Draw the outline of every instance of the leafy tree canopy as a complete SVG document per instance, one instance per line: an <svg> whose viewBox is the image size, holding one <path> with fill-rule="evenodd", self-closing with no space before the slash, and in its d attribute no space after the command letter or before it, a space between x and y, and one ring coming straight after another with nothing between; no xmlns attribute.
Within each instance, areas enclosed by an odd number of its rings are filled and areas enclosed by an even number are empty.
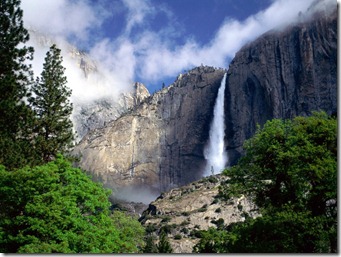
<svg viewBox="0 0 341 257"><path fill-rule="evenodd" d="M231 195L246 194L250 196L259 207L267 209L274 208L280 208L288 204L292 205L296 210L309 210L315 215L325 214L329 209L327 203L337 199L337 123L335 118L328 117L325 112L315 112L311 117L298 117L293 120L285 120L275 119L266 123L263 129L259 128L254 136L245 143L246 155L240 160L239 165L226 170L225 174L230 177L229 182L230 186L226 187L227 191L222 190L222 194L227 198Z"/></svg>
<svg viewBox="0 0 341 257"><path fill-rule="evenodd" d="M138 252L144 236L144 230L138 222L119 213L115 213L111 217L109 210L110 203L108 197L110 192L91 180L88 176L79 169L72 167L70 163L59 155L56 160L43 165L32 168L25 168L12 172L7 171L1 166L0 173L0 192L1 197L0 214L0 251L6 253L14 252L29 253L49 253L53 252L68 253L89 253Z"/></svg>
<svg viewBox="0 0 341 257"><path fill-rule="evenodd" d="M207 232L201 241L194 249L198 252L206 251L221 252L337 252L337 120L323 112L315 112L311 117L298 117L292 120L285 120L275 119L266 123L262 129L259 127L255 135L244 144L246 155L240 159L239 164L223 172L229 177L226 185L220 187L220 196L226 199L244 194L256 203L262 216L255 219L248 218L245 222L232 224L221 231L218 238L213 230ZM219 237L227 239L222 242Z"/></svg>

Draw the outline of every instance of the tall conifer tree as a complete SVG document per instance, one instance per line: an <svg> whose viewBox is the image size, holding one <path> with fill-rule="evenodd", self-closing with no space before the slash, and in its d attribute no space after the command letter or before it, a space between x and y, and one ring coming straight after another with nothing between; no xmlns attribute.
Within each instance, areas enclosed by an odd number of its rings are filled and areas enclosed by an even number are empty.
<svg viewBox="0 0 341 257"><path fill-rule="evenodd" d="M70 116L72 112L72 104L69 99L71 95L71 91L67 86L67 79L64 74L65 69L62 65L62 58L60 48L59 50L54 44L47 53L41 76L41 78L37 78L36 82L33 86L32 91L34 96L29 99L36 114L37 118L35 142L35 149L38 155L38 158L43 162L47 162L53 159L57 153L63 153L68 150L72 143L73 139L72 123L70 119Z"/></svg>
<svg viewBox="0 0 341 257"><path fill-rule="evenodd" d="M20 8L20 0L1 0L0 3L0 163L11 169L17 168L26 164L29 160L28 156L30 145L28 133L29 134L31 112L24 100L28 95L28 87L33 81L31 67L27 64L27 60L33 60L33 48L29 47L23 46L29 39L28 31L23 27L23 12Z"/></svg>

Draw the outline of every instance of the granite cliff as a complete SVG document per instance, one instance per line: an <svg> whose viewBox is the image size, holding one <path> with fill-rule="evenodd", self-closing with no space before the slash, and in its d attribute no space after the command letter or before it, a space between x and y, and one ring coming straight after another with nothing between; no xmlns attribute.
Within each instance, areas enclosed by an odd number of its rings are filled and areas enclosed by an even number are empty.
<svg viewBox="0 0 341 257"><path fill-rule="evenodd" d="M138 104L134 108L117 119L107 124L104 128L96 129L87 134L75 148L74 153L81 157L80 166L94 175L94 177L103 182L107 186L114 189L125 188L125 190L118 190L121 194L125 194L134 187L135 200L139 201L151 194L148 199L151 200L160 192L188 183L201 177L201 170L205 163L203 149L208 137L208 133L211 115L220 82L226 70L202 66L194 69L183 75L179 75L176 81L171 85L154 94Z"/></svg>
<svg viewBox="0 0 341 257"><path fill-rule="evenodd" d="M316 110L323 110L330 114L335 114L337 110L337 12L336 8L332 11L328 10L316 12L307 20L302 13L301 22L279 30L274 30L267 33L245 46L237 53L228 70L225 97L225 111L226 121L225 140L231 165L235 164L242 153L242 146L244 141L252 136L256 129L257 124L262 125L268 120L274 118L292 118L299 115L305 116Z"/></svg>
<svg viewBox="0 0 341 257"><path fill-rule="evenodd" d="M207 142L214 104L222 76L227 72L225 96L225 143L229 158L229 165L235 164L243 152L242 147L244 141L252 136L258 124L262 125L268 120L274 118L291 118L298 115L308 115L315 110L324 110L331 115L337 113L337 9L320 11L310 10L305 14L300 14L300 21L287 27L268 32L243 47L236 55L229 67L228 71L205 66L197 67L185 74L180 74L174 83L139 102L132 108L113 121L109 122L102 128L91 130L75 148L74 153L80 157L79 165L116 192L116 196L128 195L127 199L147 202L160 192L184 185L200 178L206 162L202 152Z"/></svg>

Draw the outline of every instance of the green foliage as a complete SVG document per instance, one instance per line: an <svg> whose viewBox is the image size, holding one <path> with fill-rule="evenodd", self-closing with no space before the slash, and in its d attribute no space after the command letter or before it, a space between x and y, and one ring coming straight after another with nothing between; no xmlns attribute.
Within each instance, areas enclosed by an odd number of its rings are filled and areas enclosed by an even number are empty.
<svg viewBox="0 0 341 257"><path fill-rule="evenodd" d="M190 224L191 223L187 220L185 220L181 222L180 226L186 226Z"/></svg>
<svg viewBox="0 0 341 257"><path fill-rule="evenodd" d="M320 215L326 213L327 209L326 202L331 199L336 199L337 177L337 121L321 111L308 118L298 117L292 121L288 120L284 121L275 119L266 123L263 129L258 129L254 137L247 141L245 145L246 153L238 165L225 172L231 178L229 187L224 187L230 192L226 194L245 193L253 197L257 205L262 208L274 207L279 208L285 204L291 204L296 210L311 210L314 215Z"/></svg>
<svg viewBox="0 0 341 257"><path fill-rule="evenodd" d="M14 169L26 165L29 161L31 157L31 150L30 141L28 137L32 123L32 113L23 100L29 95L28 88L32 81L32 73L30 65L27 65L27 60L32 60L33 56L33 48L24 46L29 39L28 31L24 28L22 18L24 13L20 10L20 0L2 0L0 4L0 58L1 62L0 69L0 163L10 169Z"/></svg>
<svg viewBox="0 0 341 257"><path fill-rule="evenodd" d="M179 234L176 234L174 237L175 240L179 240L183 237Z"/></svg>
<svg viewBox="0 0 341 257"><path fill-rule="evenodd" d="M316 252L321 253L337 251L337 132L337 121L323 112L316 112L310 117L298 117L293 120L273 120L266 123L262 129L258 128L255 135L245 143L246 154L237 165L224 172L230 178L227 183L220 187L220 196L227 200L243 194L252 199L257 205L262 215L256 219L252 219L246 216L245 222L232 224L224 230L217 231L212 229L205 234L194 250L198 252L236 252L240 253L283 252Z"/></svg>
<svg viewBox="0 0 341 257"><path fill-rule="evenodd" d="M163 226L160 228L160 231L165 233L168 234L172 233L173 229L174 229L178 226L175 224L167 224Z"/></svg>
<svg viewBox="0 0 341 257"><path fill-rule="evenodd" d="M147 225L145 229L146 233L149 234L153 233L154 232L158 230L156 229L158 229L156 225L152 223L151 223Z"/></svg>
<svg viewBox="0 0 341 257"><path fill-rule="evenodd" d="M221 208L220 207L216 209L215 212L217 213L221 213Z"/></svg>
<svg viewBox="0 0 341 257"><path fill-rule="evenodd" d="M190 233L189 235L194 238L202 238L202 232L204 231L201 230L193 229Z"/></svg>
<svg viewBox="0 0 341 257"><path fill-rule="evenodd" d="M330 251L328 241L331 232L336 236L336 231L325 231L324 227L326 219L322 217L313 217L307 212L292 212L289 206L286 210L254 219L248 219L244 222L233 223L225 230L218 230L211 228L208 231L202 232L202 238L198 244L194 247L194 252L209 253L299 253L316 252L321 253Z"/></svg>
<svg viewBox="0 0 341 257"><path fill-rule="evenodd" d="M209 176L208 179L209 182L212 183L217 183L218 181L218 179L217 178L213 176Z"/></svg>
<svg viewBox="0 0 341 257"><path fill-rule="evenodd" d="M72 91L65 86L67 82L64 72L60 51L54 44L47 53L42 74L34 84L31 66L27 64L33 57L33 48L24 46L29 39L28 31L24 28L22 19L23 13L20 7L20 0L1 0L0 5L0 171L0 252L43 253L59 252L64 253L103 253L122 252L129 253L138 252L143 246L144 229L137 221L117 211L110 216L109 209L110 204L108 200L109 192L100 185L91 181L81 170L73 168L70 163L57 153L66 153L72 143L73 137L71 120L72 104L68 101ZM33 83L32 92L28 89ZM46 165L32 167L42 163Z"/></svg>
<svg viewBox="0 0 341 257"><path fill-rule="evenodd" d="M145 240L146 243L144 248L143 249L143 253L158 253L158 249L155 243L154 242L154 237L152 235L148 235Z"/></svg>
<svg viewBox="0 0 341 257"><path fill-rule="evenodd" d="M207 207L202 207L197 210L199 212L206 212L207 211Z"/></svg>
<svg viewBox="0 0 341 257"><path fill-rule="evenodd" d="M46 55L43 72L41 74L41 79L37 78L36 82L33 86L32 90L34 94L29 100L36 115L37 119L34 130L36 151L38 156L43 162L47 162L53 159L57 153L64 153L70 148L73 138L72 123L70 119L72 111L72 105L69 100L72 91L67 86L67 80L64 74L65 69L62 65L62 57L60 54L61 51L54 45L52 45Z"/></svg>
<svg viewBox="0 0 341 257"><path fill-rule="evenodd" d="M188 234L189 232L188 228L184 227L179 231L185 234Z"/></svg>
<svg viewBox="0 0 341 257"><path fill-rule="evenodd" d="M166 223L170 221L171 219L171 217L169 216L164 216L161 221L161 223Z"/></svg>
<svg viewBox="0 0 341 257"><path fill-rule="evenodd" d="M114 211L111 217L116 229L118 230L120 240L123 241L119 252L124 253L135 253L140 251L144 247L145 243L144 241L145 231L141 224L137 220L132 217L127 215L123 212L118 211Z"/></svg>
<svg viewBox="0 0 341 257"><path fill-rule="evenodd" d="M206 231L201 231L201 238L198 244L195 245L193 249L193 253L224 253L226 252L225 247L224 248L226 241L227 243L231 239L229 235L226 231L219 230L212 228L210 228Z"/></svg>
<svg viewBox="0 0 341 257"><path fill-rule="evenodd" d="M117 212L110 217L109 209L110 205L108 199L110 192L106 190L99 184L95 183L79 169L73 167L59 155L56 160L45 165L32 168L25 168L12 172L8 172L2 167L0 171L0 193L2 200L0 207L0 251L6 253L20 252L25 253L49 253L53 252L70 253L101 253L124 252L137 252L138 246L142 245L143 231L139 224Z"/></svg>
<svg viewBox="0 0 341 257"><path fill-rule="evenodd" d="M163 231L161 231L159 243L157 245L158 253L172 253L173 251L173 250L168 240L167 234Z"/></svg>
<svg viewBox="0 0 341 257"><path fill-rule="evenodd" d="M222 229L224 226L224 219L222 218L217 219L219 220L213 220L210 222L216 225L218 229Z"/></svg>

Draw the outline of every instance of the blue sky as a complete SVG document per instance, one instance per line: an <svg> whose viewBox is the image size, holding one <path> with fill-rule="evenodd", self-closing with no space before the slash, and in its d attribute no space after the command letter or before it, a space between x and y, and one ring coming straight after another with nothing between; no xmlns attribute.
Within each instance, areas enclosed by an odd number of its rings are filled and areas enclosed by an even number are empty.
<svg viewBox="0 0 341 257"><path fill-rule="evenodd" d="M234 55L244 44L253 40L266 31L295 21L300 11L304 13L314 0L54 0L50 1L34 0L22 0L22 7L24 11L24 25L53 37L69 41L81 49L87 51L92 58L96 60L108 83L107 91L111 94L129 89L134 81L143 82L151 92L161 89L162 83L168 85L173 82L180 73L202 64L217 67L227 68ZM73 77L75 73L70 66L67 70L69 80L75 92L84 91L84 81L79 81Z"/></svg>
<svg viewBox="0 0 341 257"><path fill-rule="evenodd" d="M258 12L266 8L271 4L272 0L151 0L150 2L155 9L153 13L146 17L146 21L143 25L154 31L158 31L167 26L172 26L178 31L178 37L175 44L184 44L186 38L191 37L201 44L207 44L213 38L214 34L226 18L233 18L241 21ZM124 30L127 17L127 10L122 1L112 1L109 5L113 15L104 22L103 27L105 35L109 37L118 37ZM94 6L99 0L92 0ZM136 30L142 29L137 27Z"/></svg>

